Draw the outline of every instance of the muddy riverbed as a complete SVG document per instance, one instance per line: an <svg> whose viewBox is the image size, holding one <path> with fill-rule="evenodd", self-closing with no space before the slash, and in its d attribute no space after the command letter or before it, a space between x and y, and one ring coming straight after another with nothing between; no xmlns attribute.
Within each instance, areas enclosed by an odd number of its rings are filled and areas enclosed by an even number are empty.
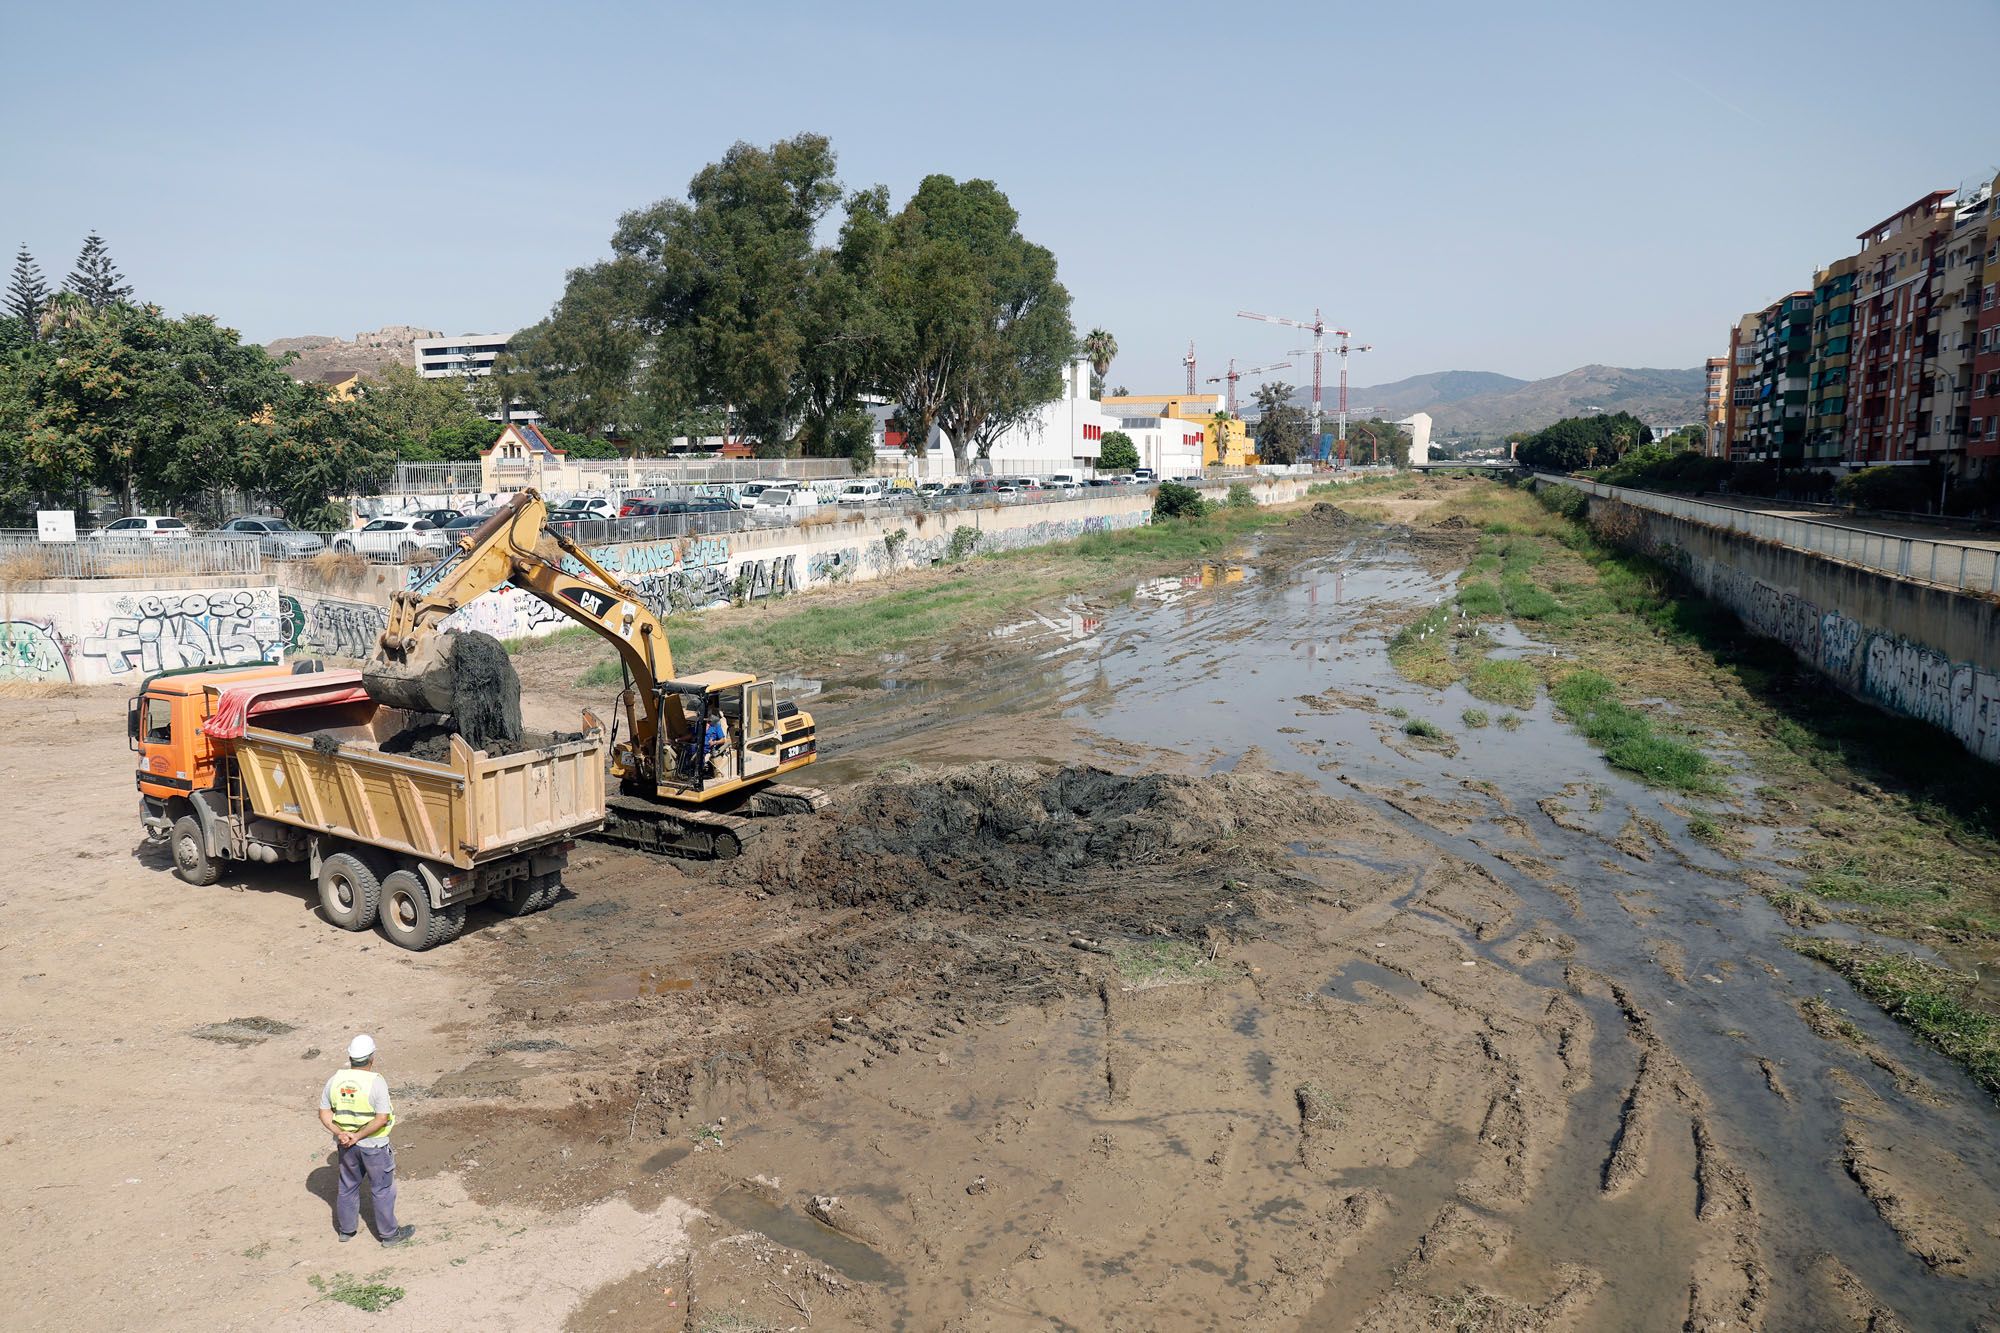
<svg viewBox="0 0 2000 1333"><path fill-rule="evenodd" d="M1323 511L1228 560L1063 603L911 655L828 667L784 682L820 722L829 813L777 822L734 863L660 862L605 846L582 848L556 907L520 921L481 915L450 949L415 957L325 928L301 886L263 869L197 900L138 854L123 796L90 805L83 773L124 763L118 699L0 704L24 738L78 757L53 777L51 824L10 892L9 1055L32 1075L28 1124L0 1143L16 1197L14 1259L0 1292L31 1326L679 1329L1967 1329L2000 1327L2000 1119L1968 1079L1784 943L1792 932L1751 885L1792 875L1770 838L1735 858L1691 838L1681 805L1617 775L1540 700L1509 729L1465 725L1469 696L1408 685L1385 662L1386 637L1448 594L1470 534L1383 530ZM304 1102L346 1030L365 1021L386 1041L407 1210L421 1242L384 1260L334 1245L325 1227L326 1151ZM520 657L528 726L559 730L609 691L576 691L582 651L559 645ZM192 1070L212 1092L227 1158L147 1132L151 1087ZM382 1316L319 1300L306 1280L345 1268L407 1289ZM78 925L78 874L106 879L89 932ZM109 1249L145 1281L101 1283L90 1256ZM199 1196L231 1201L181 1230L160 1225ZM29 781L26 752L0 760L0 777ZM1550 651L1510 627L1505 652ZM242 1045L200 1037L227 1019Z"/></svg>
<svg viewBox="0 0 2000 1333"><path fill-rule="evenodd" d="M574 1328L658 1328L665 1300L701 1327L1007 1328L1623 1328L1976 1327L1995 1316L1999 1163L1993 1108L1967 1081L1782 943L1791 931L1744 880L1788 868L1726 857L1687 835L1681 807L1615 774L1540 701L1510 730L1461 725L1470 697L1401 683L1383 658L1386 633L1448 592L1452 534L1405 539L1324 515L1226 563L1144 583L1128 597L1051 607L991 635L804 684L825 730L834 817L776 831L737 865L668 868L607 851L574 878L575 896L539 922L498 932L478 957L516 1031L551 1045L507 1058L506 1103L440 1096L422 1170L458 1173L477 1198L568 1208L615 1192L644 1208L672 1196L705 1212L670 1263L596 1292L570 1319ZM1400 713L1436 723L1442 742L1406 735Z"/></svg>

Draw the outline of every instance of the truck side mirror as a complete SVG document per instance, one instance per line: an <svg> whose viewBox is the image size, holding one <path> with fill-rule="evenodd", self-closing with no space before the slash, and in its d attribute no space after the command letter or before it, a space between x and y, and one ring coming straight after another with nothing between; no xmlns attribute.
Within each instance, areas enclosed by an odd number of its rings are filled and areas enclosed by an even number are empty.
<svg viewBox="0 0 2000 1333"><path fill-rule="evenodd" d="M139 750L139 719L142 696L135 696L128 701L128 748L135 752Z"/></svg>

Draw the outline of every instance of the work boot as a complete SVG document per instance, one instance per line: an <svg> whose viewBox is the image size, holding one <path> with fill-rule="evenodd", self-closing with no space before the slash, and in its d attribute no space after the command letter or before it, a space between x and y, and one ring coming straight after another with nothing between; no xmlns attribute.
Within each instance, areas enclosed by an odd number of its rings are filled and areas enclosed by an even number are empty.
<svg viewBox="0 0 2000 1333"><path fill-rule="evenodd" d="M413 1234L415 1229L414 1225L405 1224L398 1227L394 1233L381 1239L380 1243L385 1247L400 1245L408 1241Z"/></svg>
<svg viewBox="0 0 2000 1333"><path fill-rule="evenodd" d="M337 1237L339 1242L344 1243L351 1241L355 1238L355 1232L337 1232Z"/></svg>

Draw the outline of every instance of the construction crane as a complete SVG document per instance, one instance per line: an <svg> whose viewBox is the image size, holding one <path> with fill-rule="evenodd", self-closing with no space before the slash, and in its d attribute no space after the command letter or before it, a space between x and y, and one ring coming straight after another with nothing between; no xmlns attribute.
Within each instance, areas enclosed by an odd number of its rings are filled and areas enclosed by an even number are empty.
<svg viewBox="0 0 2000 1333"><path fill-rule="evenodd" d="M1239 371L1236 367L1235 358L1230 358L1228 370L1224 376L1208 378L1207 383L1227 383L1227 411L1233 415L1236 411L1237 403L1236 393L1238 380L1247 376L1254 376L1271 371L1290 367L1288 360Z"/></svg>
<svg viewBox="0 0 2000 1333"><path fill-rule="evenodd" d="M1249 311L1237 311L1240 317L1311 331L1314 340L1309 348L1293 350L1287 354L1301 356L1310 353L1313 359L1313 386L1311 416L1311 433L1316 445L1320 438L1323 415L1323 358L1330 352L1340 357L1338 457L1344 465L1346 458L1347 391L1347 358L1350 352L1372 350L1370 345L1351 347L1351 333L1344 329L1328 329L1317 307L1311 323ZM1330 347L1326 340L1330 332L1339 342Z"/></svg>
<svg viewBox="0 0 2000 1333"><path fill-rule="evenodd" d="M1186 371L1186 390L1189 395L1193 395L1197 390L1197 375L1195 349L1195 343L1191 340L1182 363Z"/></svg>

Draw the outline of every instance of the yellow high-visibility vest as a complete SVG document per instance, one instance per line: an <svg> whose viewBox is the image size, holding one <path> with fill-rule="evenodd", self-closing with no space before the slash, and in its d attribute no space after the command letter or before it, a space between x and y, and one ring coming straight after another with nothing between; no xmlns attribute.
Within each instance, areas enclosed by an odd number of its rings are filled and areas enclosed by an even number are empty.
<svg viewBox="0 0 2000 1333"><path fill-rule="evenodd" d="M356 1132L374 1119L377 1113L372 1106L370 1096L377 1075L367 1070L348 1069L339 1072L332 1083L329 1098L332 1114L336 1127L345 1132ZM366 1137L362 1142L373 1142L387 1139L395 1119L392 1112L387 1122L379 1131Z"/></svg>

